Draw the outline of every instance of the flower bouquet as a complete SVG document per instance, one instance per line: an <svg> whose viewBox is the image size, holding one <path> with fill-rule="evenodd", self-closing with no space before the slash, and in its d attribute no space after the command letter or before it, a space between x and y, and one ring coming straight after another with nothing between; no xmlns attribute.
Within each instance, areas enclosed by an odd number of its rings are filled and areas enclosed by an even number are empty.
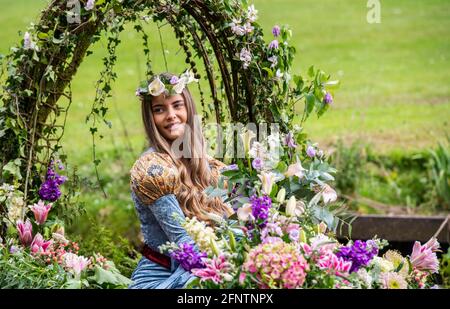
<svg viewBox="0 0 450 309"><path fill-rule="evenodd" d="M272 133L264 142L250 142L255 135L249 130L241 134L246 156L235 164L223 169L219 188L209 188L204 192L211 197L220 197L235 210L235 214L227 219L210 213L210 217L216 224L209 226L195 218L186 218L182 224L195 243L168 243L160 247L162 252L166 251L186 269L196 276L187 287L194 288L377 288L389 289L428 288L433 286L433 274L438 272L439 264L436 254L440 247L436 239L431 239L425 244L415 243L411 255L405 258L398 251L389 250L379 257L382 249L387 246L387 241L375 238L365 241L350 241L345 244L339 243L335 234L340 224L350 224L352 219L342 206L336 205L337 195L329 183L334 180L332 175L335 171L330 165L324 153L314 144L307 143L301 131L297 128L284 135Z"/></svg>

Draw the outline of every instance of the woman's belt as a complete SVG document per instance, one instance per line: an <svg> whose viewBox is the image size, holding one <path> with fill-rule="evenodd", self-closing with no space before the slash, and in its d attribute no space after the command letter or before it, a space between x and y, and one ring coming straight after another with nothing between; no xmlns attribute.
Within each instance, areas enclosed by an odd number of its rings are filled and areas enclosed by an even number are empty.
<svg viewBox="0 0 450 309"><path fill-rule="evenodd" d="M171 267L171 261L170 257L167 256L150 248L149 246L145 244L142 251L143 256L144 256L148 259L168 269L172 268Z"/></svg>

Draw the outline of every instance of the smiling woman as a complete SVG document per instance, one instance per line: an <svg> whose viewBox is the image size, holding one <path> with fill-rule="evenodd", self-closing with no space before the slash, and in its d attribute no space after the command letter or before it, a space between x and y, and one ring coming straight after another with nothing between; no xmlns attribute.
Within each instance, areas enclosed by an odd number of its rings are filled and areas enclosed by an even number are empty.
<svg viewBox="0 0 450 309"><path fill-rule="evenodd" d="M217 185L219 170L226 165L210 157L206 153L201 129L194 125L196 110L192 97L186 85L195 80L188 72L179 77L165 72L152 78L148 87L140 88L137 93L141 99L143 120L149 142L151 146L135 163L131 171L131 183L132 195L140 220L145 244L142 258L132 276L133 283L130 288L181 288L194 276L169 256L158 252L158 247L169 241L179 245L194 242L174 216L175 212L179 218L195 216L202 220L209 221L206 212L211 212L224 216L230 215L233 211L218 198L208 198L202 191L210 185ZM173 147L175 140L181 140L181 147L190 149L188 156L177 158ZM199 257L198 248L192 247L192 258Z"/></svg>

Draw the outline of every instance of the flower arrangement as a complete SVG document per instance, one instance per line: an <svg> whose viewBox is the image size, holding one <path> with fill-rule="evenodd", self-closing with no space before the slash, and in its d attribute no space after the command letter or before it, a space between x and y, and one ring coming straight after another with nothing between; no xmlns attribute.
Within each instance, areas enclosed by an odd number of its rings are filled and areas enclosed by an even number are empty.
<svg viewBox="0 0 450 309"><path fill-rule="evenodd" d="M185 87L190 83L194 82L198 82L193 72L189 70L187 70L179 76L174 76L169 79L161 74L156 76L149 84L145 81L141 83L140 87L136 91L136 96L141 96L145 95L158 96L165 92L171 95L177 94L181 94Z"/></svg>
<svg viewBox="0 0 450 309"><path fill-rule="evenodd" d="M40 200L27 208L23 200L23 193L19 191L17 186L4 184L0 187L0 202L6 203L8 210L7 220L10 232L9 237L0 243L0 264L2 271L0 278L0 283L4 283L11 287L23 287L27 288L36 287L71 288L96 287L127 287L130 282L128 278L122 276L113 263L97 253L87 257L79 254L79 244L67 239L61 221L54 217L48 221L50 212L61 195L60 186L68 179L55 171L55 162L51 161L47 171L45 179L38 192ZM54 285L47 286L42 282L41 273L44 268L49 277L45 279ZM28 282L24 283L22 278L25 271L28 275ZM59 160L58 165L60 170L65 169ZM33 275L36 271L37 278L33 281ZM28 213L33 214L31 219Z"/></svg>
<svg viewBox="0 0 450 309"><path fill-rule="evenodd" d="M160 247L161 252L166 251L187 270L197 277L188 286L192 288L375 288L388 289L425 288L433 287L433 274L438 273L439 265L436 253L439 249L439 243L434 238L423 244L416 242L410 256L406 257L391 249L379 257L380 251L388 245L387 241L378 239L349 241L346 245L339 243L335 235L338 222L344 222L345 215L334 208L337 200L337 194L330 184L335 171L327 162L326 156L317 146L304 142L301 131L292 131L284 135L272 134L263 142L250 142L255 136L250 130L240 134L246 151L246 158L222 170L222 185L217 188L209 188L204 192L210 196L219 196L235 210L235 214L227 219L211 214L211 219L218 223L212 228L194 218L188 218L183 221L183 226L194 242L187 244L168 243Z"/></svg>

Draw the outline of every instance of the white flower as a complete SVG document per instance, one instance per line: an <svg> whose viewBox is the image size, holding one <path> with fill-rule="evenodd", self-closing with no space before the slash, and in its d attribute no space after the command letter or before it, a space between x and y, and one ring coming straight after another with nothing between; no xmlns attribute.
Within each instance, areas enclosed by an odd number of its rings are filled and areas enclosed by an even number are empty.
<svg viewBox="0 0 450 309"><path fill-rule="evenodd" d="M256 137L256 135L252 130L248 129L245 132L240 134L241 139L243 142L245 154L246 154L249 152L251 143L251 140Z"/></svg>
<svg viewBox="0 0 450 309"><path fill-rule="evenodd" d="M241 207L237 209L237 215L239 219L239 220L244 221L253 220L254 218L252 214L252 205L248 203L246 203L241 206Z"/></svg>
<svg viewBox="0 0 450 309"><path fill-rule="evenodd" d="M148 88L149 93L153 96L158 96L162 94L165 90L165 86L157 76L149 85Z"/></svg>
<svg viewBox="0 0 450 309"><path fill-rule="evenodd" d="M305 174L304 173L305 169L302 167L301 163L297 157L297 163L296 163L289 165L288 169L285 173L285 176L288 177L296 176L300 179L304 177Z"/></svg>
<svg viewBox="0 0 450 309"><path fill-rule="evenodd" d="M243 62L243 65L244 69L248 68L252 59L252 55L250 51L246 48L244 46L241 51L239 56L241 61Z"/></svg>
<svg viewBox="0 0 450 309"><path fill-rule="evenodd" d="M275 76L276 76L276 80L281 80L283 76L283 73L279 70L281 69L277 69ZM269 60L270 62L270 59Z"/></svg>
<svg viewBox="0 0 450 309"><path fill-rule="evenodd" d="M215 234L213 228L209 227L203 222L198 221L196 217L191 218L187 218L183 224L184 228L198 246L200 250L205 251L211 253L213 249L211 246L215 242L217 238Z"/></svg>
<svg viewBox="0 0 450 309"><path fill-rule="evenodd" d="M262 171L260 175L258 175L262 183L262 189L266 194L270 195L274 183L282 179L276 174L272 172L266 172Z"/></svg>
<svg viewBox="0 0 450 309"><path fill-rule="evenodd" d="M286 215L292 217L297 217L301 216L304 212L305 204L301 201L296 201L296 200L295 196L291 196L287 203L286 208Z"/></svg>
<svg viewBox="0 0 450 309"><path fill-rule="evenodd" d="M267 157L267 151L265 147L259 142L255 141L254 143L253 141L251 148L248 153L251 158L259 158L263 160Z"/></svg>
<svg viewBox="0 0 450 309"><path fill-rule="evenodd" d="M258 12L259 11L255 9L254 5L250 5L252 6L248 7L247 13L247 17L250 22L255 22L257 20L258 16L257 17Z"/></svg>
<svg viewBox="0 0 450 309"><path fill-rule="evenodd" d="M372 264L379 268L381 272L385 273L390 272L394 270L394 264L391 262L383 258L376 256L374 256L370 264Z"/></svg>
<svg viewBox="0 0 450 309"><path fill-rule="evenodd" d="M326 183L322 192L322 197L325 204L336 201L337 199L337 194L335 190L328 185Z"/></svg>
<svg viewBox="0 0 450 309"><path fill-rule="evenodd" d="M241 27L244 32L247 33L251 33L254 29L254 28L250 23L246 23L245 25Z"/></svg>
<svg viewBox="0 0 450 309"><path fill-rule="evenodd" d="M371 289L372 287L372 278L367 270L363 268L362 268L358 270L357 273L358 278L363 282L366 288Z"/></svg>
<svg viewBox="0 0 450 309"><path fill-rule="evenodd" d="M88 0L85 6L85 9L88 11L93 9L95 5L95 0Z"/></svg>
<svg viewBox="0 0 450 309"><path fill-rule="evenodd" d="M278 57L276 56L272 56L268 58L268 62L269 60L272 64L271 63L271 68L275 67L276 65L277 67L278 61ZM280 72L279 68L276 73L277 74L277 78L279 78L278 75Z"/></svg>
<svg viewBox="0 0 450 309"><path fill-rule="evenodd" d="M186 70L180 77L180 79L184 79L183 78L186 80L186 84L188 84L194 82L198 82L198 79L195 78L195 74L191 71L190 70Z"/></svg>
<svg viewBox="0 0 450 309"><path fill-rule="evenodd" d="M83 256L79 256L75 254L71 253L65 253L63 256L64 265L73 271L75 275L79 276L81 272L87 267L89 263L89 259Z"/></svg>
<svg viewBox="0 0 450 309"><path fill-rule="evenodd" d="M173 88L174 90L177 94L181 94L186 85L187 81L184 77L180 77L178 81L174 86Z"/></svg>
<svg viewBox="0 0 450 309"><path fill-rule="evenodd" d="M29 32L25 32L24 37L24 41L23 48L27 50L31 50L30 49L34 50L39 51L39 49L35 42L32 41L31 36Z"/></svg>

